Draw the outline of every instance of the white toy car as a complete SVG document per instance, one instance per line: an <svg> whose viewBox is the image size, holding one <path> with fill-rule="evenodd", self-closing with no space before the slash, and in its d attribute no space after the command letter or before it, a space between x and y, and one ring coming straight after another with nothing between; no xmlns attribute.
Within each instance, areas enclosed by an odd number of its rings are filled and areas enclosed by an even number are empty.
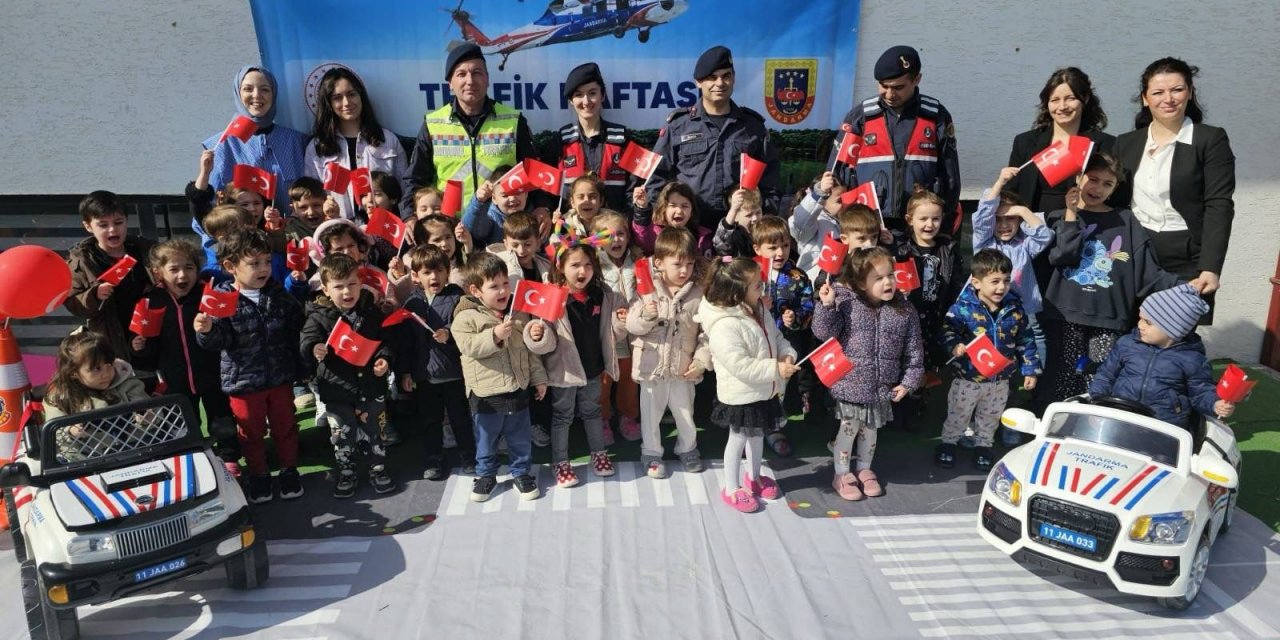
<svg viewBox="0 0 1280 640"><path fill-rule="evenodd" d="M202 439L197 418L185 397L167 396L59 418L44 424L32 419L23 429L22 448L15 462L0 467L0 475L20 569L23 597L32 638L78 638L77 606L103 603L223 564L231 587L252 589L267 580L269 569L265 541L257 540L242 489Z"/></svg>
<svg viewBox="0 0 1280 640"><path fill-rule="evenodd" d="M984 486L978 518L978 532L983 538L1015 559L1126 593L1154 597L1162 606L1179 611L1188 608L1198 595L1207 570L1211 547L1217 536L1229 529L1236 500L1240 458L1232 430L1215 419L1207 419L1194 439L1191 432L1151 417L1146 406L1116 398L1081 399L1050 404L1041 420L1025 409L1006 409L1001 420L1005 426L1034 436L1034 440L1009 452L992 469Z"/></svg>

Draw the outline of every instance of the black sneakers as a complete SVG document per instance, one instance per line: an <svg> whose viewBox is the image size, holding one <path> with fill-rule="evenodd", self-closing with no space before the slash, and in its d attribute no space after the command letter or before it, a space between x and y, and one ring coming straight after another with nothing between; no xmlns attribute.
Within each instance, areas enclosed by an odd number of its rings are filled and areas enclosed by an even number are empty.
<svg viewBox="0 0 1280 640"><path fill-rule="evenodd" d="M301 480L300 475L296 468L284 468L278 474L277 480L279 484L280 494L281 498L286 500L295 499L301 497L304 492Z"/></svg>
<svg viewBox="0 0 1280 640"><path fill-rule="evenodd" d="M271 475L267 474L249 476L247 486L247 500L253 504L262 504L271 501L274 497L273 492Z"/></svg>
<svg viewBox="0 0 1280 640"><path fill-rule="evenodd" d="M956 444L942 443L936 447L935 452L934 464L939 467L944 468L951 468L955 466L956 450Z"/></svg>
<svg viewBox="0 0 1280 640"><path fill-rule="evenodd" d="M344 499L352 497L358 484L358 477L354 470L343 470L338 473L333 489L333 495L335 498Z"/></svg>
<svg viewBox="0 0 1280 640"><path fill-rule="evenodd" d="M496 477L492 476L482 476L476 478L473 483L473 488L470 497L471 501L476 502L484 502L489 498L496 486Z"/></svg>
<svg viewBox="0 0 1280 640"><path fill-rule="evenodd" d="M514 485L522 500L536 500L540 495L540 491L536 479L527 474L518 476L514 480Z"/></svg>
<svg viewBox="0 0 1280 640"><path fill-rule="evenodd" d="M975 450L974 467L981 471L989 471L993 465L994 461L994 455L993 450L989 447L977 447Z"/></svg>
<svg viewBox="0 0 1280 640"><path fill-rule="evenodd" d="M379 494L385 494L394 491L396 488L394 481L390 478L385 469L381 464L370 469L370 482L374 489Z"/></svg>

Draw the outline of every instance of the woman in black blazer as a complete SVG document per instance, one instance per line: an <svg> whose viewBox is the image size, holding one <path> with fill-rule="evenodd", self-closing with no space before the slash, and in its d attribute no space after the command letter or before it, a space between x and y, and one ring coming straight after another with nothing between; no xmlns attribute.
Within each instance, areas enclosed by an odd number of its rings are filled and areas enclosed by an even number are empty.
<svg viewBox="0 0 1280 640"><path fill-rule="evenodd" d="M1032 129L1017 135L1014 139L1008 166L1019 167L1056 140L1064 140L1074 135L1086 136L1094 141L1094 152L1111 152L1115 138L1103 132L1107 125L1107 117L1086 73L1074 66L1055 70L1049 77L1040 93L1040 102ZM1068 181L1056 187L1049 186L1038 171L1029 166L1008 185L1030 209L1039 212L1048 212L1065 208L1065 193L1071 185Z"/></svg>
<svg viewBox="0 0 1280 640"><path fill-rule="evenodd" d="M1219 275L1225 260L1234 212L1235 159L1225 130L1202 123L1204 113L1198 102L1193 83L1198 69L1177 58L1161 58L1147 67L1142 76L1139 98L1142 106L1135 119L1135 129L1117 138L1114 151L1124 166L1125 176L1112 201L1131 210L1151 235L1162 268L1189 280L1206 296L1219 289ZM1201 322L1208 325L1212 311Z"/></svg>

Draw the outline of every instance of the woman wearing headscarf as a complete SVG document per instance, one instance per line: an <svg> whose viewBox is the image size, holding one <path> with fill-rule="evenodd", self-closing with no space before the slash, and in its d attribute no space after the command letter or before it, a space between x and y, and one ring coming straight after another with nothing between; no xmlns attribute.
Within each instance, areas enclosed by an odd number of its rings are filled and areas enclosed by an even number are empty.
<svg viewBox="0 0 1280 640"><path fill-rule="evenodd" d="M236 114L250 118L257 127L246 143L234 136L223 137L221 130L203 141L203 147L214 151L213 165L208 185L216 192L232 182L234 166L238 164L251 165L271 172L276 177L276 189L271 204L282 211L287 211L290 203L288 192L292 182L303 175L304 151L308 142L305 134L274 122L277 111L277 81L270 72L260 66L248 65L236 73L233 86Z"/></svg>
<svg viewBox="0 0 1280 640"><path fill-rule="evenodd" d="M398 182L405 177L407 170L407 156L397 136L380 125L364 84L351 70L344 67L334 67L323 75L317 90L315 119L311 142L306 147L304 169L306 174L324 182L326 165L334 163L348 169L365 168L390 174ZM351 202L351 192L334 194L344 219L352 219L357 209L365 208L362 202Z"/></svg>
<svg viewBox="0 0 1280 640"><path fill-rule="evenodd" d="M1193 82L1199 70L1180 59L1169 57L1152 62L1142 73L1138 100L1142 105L1135 118L1135 129L1116 138L1115 153L1122 163L1125 175L1111 201L1129 208L1151 237L1161 267L1196 285L1212 306L1211 294L1219 288L1219 278L1226 256L1234 213L1235 159L1225 130L1203 123L1204 116ZM1210 324L1213 310L1201 318L1201 324Z"/></svg>

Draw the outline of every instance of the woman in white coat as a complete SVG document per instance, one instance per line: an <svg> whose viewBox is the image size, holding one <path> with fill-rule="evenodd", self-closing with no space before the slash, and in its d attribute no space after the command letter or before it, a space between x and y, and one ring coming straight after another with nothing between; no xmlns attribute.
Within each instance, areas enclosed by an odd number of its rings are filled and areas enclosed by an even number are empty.
<svg viewBox="0 0 1280 640"><path fill-rule="evenodd" d="M348 170L366 167L371 171L383 171L401 180L407 171L407 156L397 136L380 125L363 83L352 71L344 67L335 67L324 74L317 89L315 122L312 139L305 151L304 169L307 175L325 182L327 165L334 163ZM343 218L352 219L359 215L364 219L364 203L352 201L352 195L357 187L353 183L344 193L331 193L339 206Z"/></svg>

